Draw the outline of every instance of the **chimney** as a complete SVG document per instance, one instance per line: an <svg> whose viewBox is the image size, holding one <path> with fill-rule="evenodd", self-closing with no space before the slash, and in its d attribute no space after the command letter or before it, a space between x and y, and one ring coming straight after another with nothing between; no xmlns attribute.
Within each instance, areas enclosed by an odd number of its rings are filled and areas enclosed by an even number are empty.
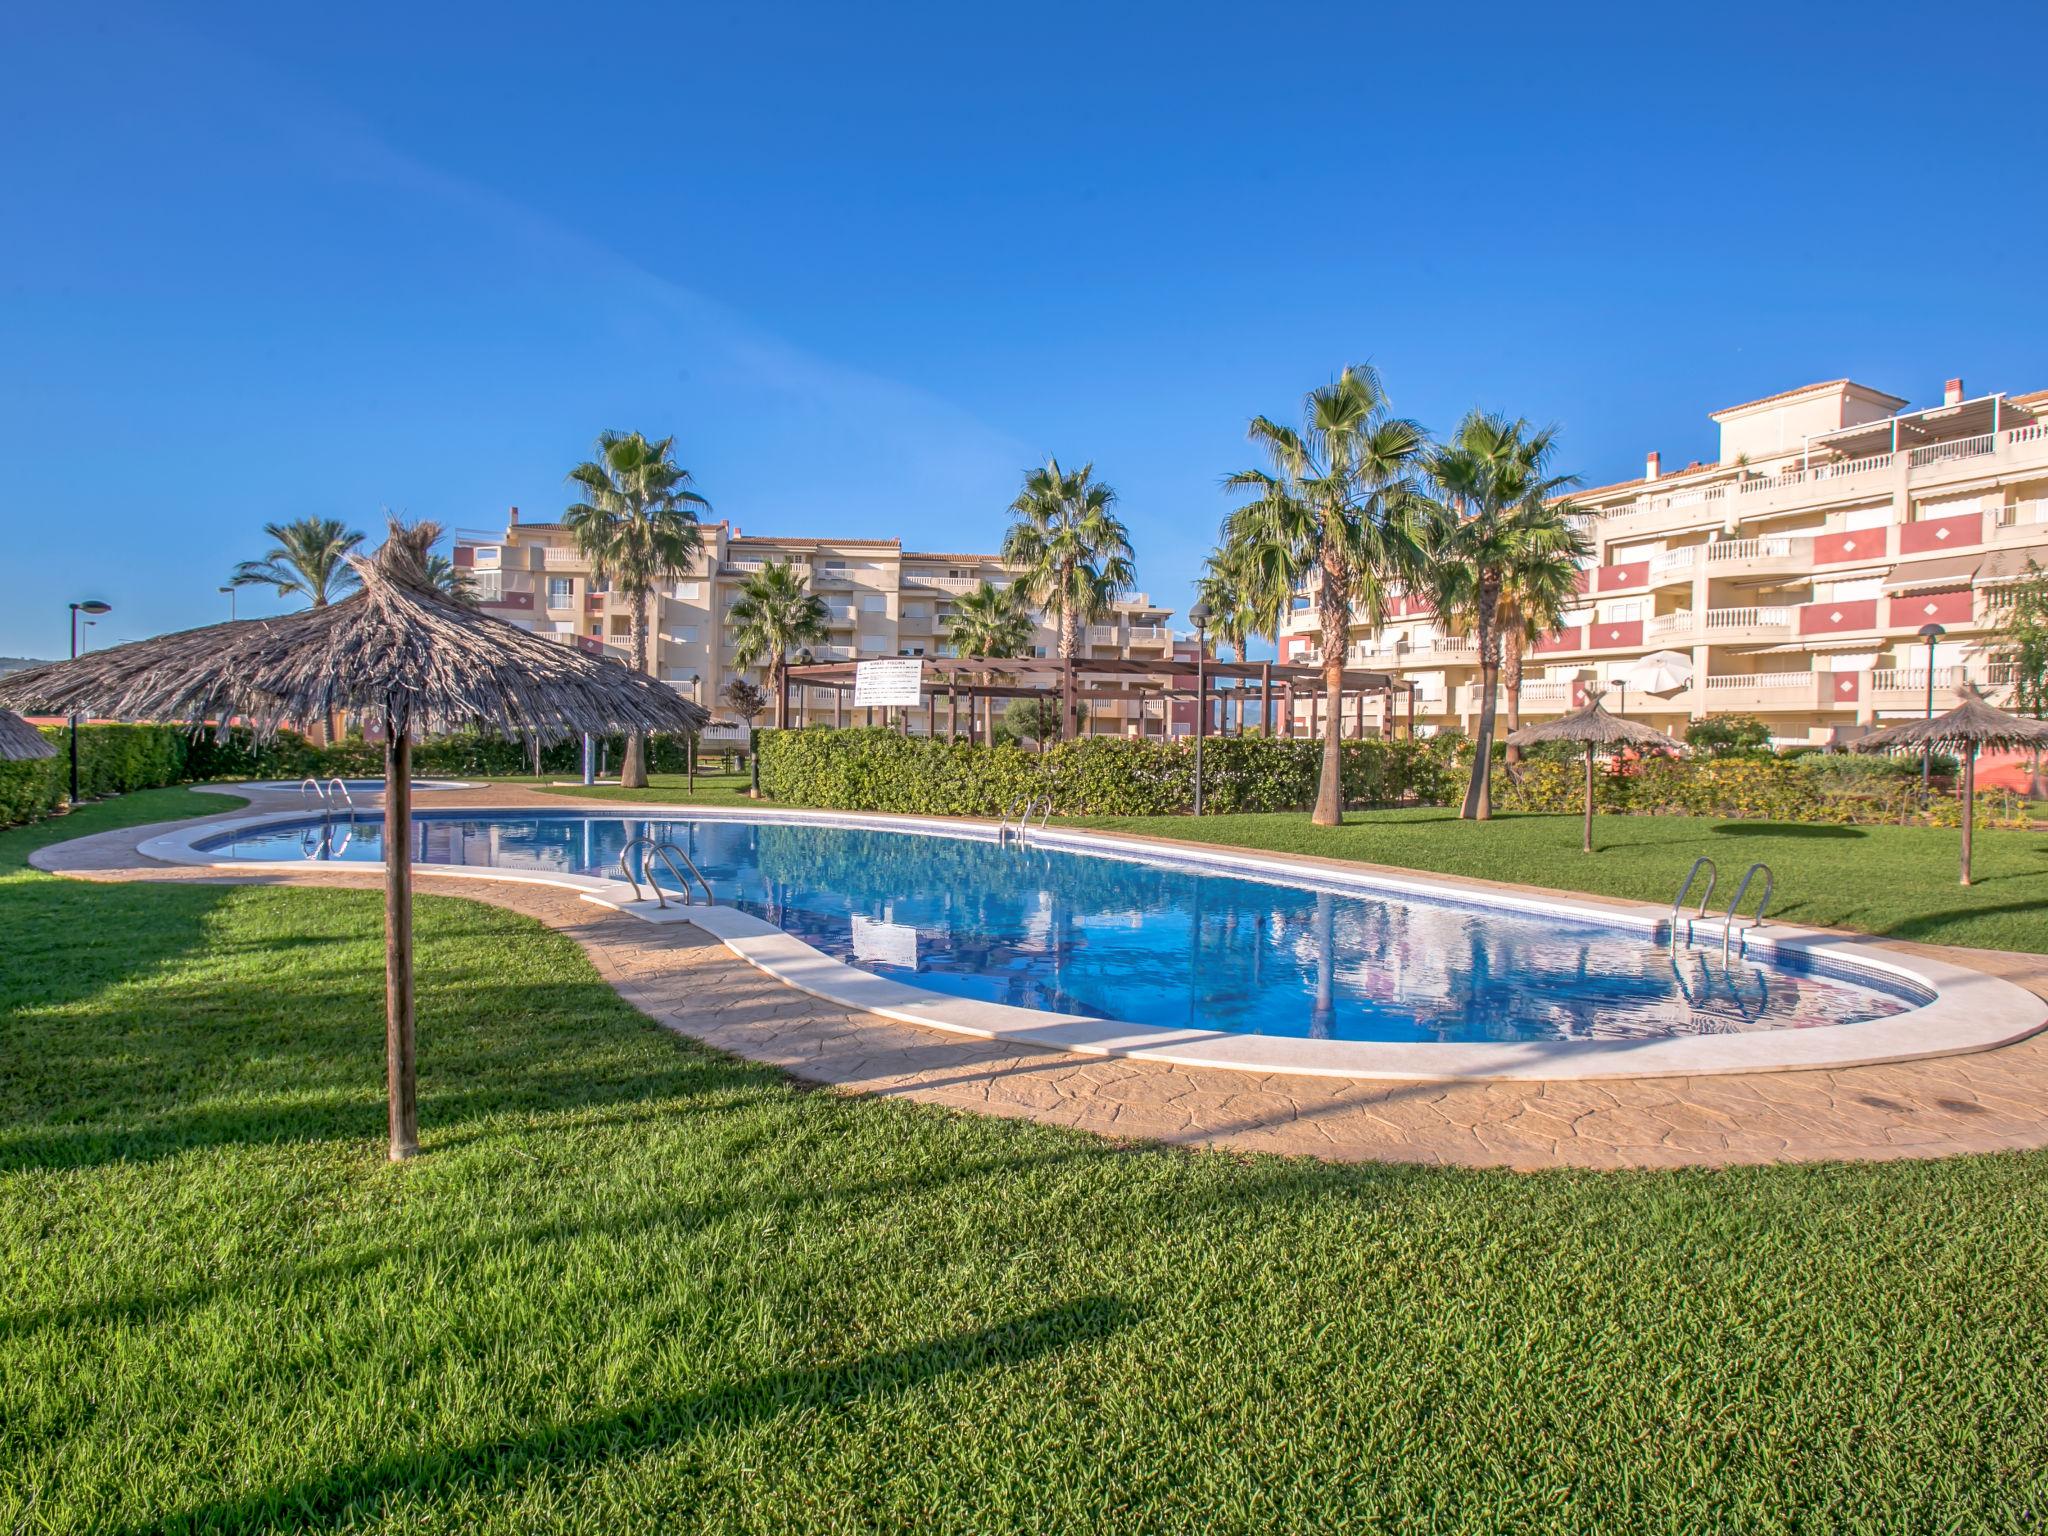
<svg viewBox="0 0 2048 1536"><path fill-rule="evenodd" d="M508 517L508 527L514 527L518 526L519 520L519 508L515 505L510 507Z"/></svg>
<svg viewBox="0 0 2048 1536"><path fill-rule="evenodd" d="M1644 479L1653 481L1659 477L1660 469L1660 453L1653 451L1647 454L1645 464Z"/></svg>
<svg viewBox="0 0 2048 1536"><path fill-rule="evenodd" d="M1947 380L1944 387L1944 405L1950 406L1960 404L1964 398L1964 390L1963 381L1960 377Z"/></svg>

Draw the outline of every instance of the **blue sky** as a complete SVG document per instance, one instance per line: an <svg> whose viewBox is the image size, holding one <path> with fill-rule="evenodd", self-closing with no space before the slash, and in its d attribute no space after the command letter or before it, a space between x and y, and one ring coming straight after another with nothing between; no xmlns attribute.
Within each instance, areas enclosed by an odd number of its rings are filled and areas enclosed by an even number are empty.
<svg viewBox="0 0 2048 1536"><path fill-rule="evenodd" d="M1029 7L264 5L15 7L0 123L0 561L0 654L57 654L70 597L113 601L95 644L214 620L232 561L261 553L260 523L319 513L375 529L384 507L466 528L560 510L563 474L605 426L674 434L715 511L752 532L898 536L922 548L993 547L1022 469L1049 452L1086 461L1121 491L1145 589L1178 606L1225 509L1217 478L1248 460L1242 430L1356 359L1381 367L1400 410L1441 429L1474 403L1561 424L1568 465L1595 483L1715 451L1709 409L1843 373L1924 403L1955 373L1977 390L2048 387L2039 254L2048 246L2048 185L2033 107L2048 19L2039 5L1997 5L1950 25L1906 5L1792 6L1349 7L1325 16L1198 5Z"/></svg>

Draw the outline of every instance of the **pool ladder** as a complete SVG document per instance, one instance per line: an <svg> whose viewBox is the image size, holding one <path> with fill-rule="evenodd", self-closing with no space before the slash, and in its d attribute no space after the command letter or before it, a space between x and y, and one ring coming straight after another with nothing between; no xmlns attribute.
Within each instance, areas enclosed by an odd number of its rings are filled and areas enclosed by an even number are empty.
<svg viewBox="0 0 2048 1536"><path fill-rule="evenodd" d="M1769 867L1760 862L1751 865L1745 872L1724 918L1723 931L1723 958L1725 963L1730 953L1735 922L1744 899L1755 877L1761 873L1766 881L1754 915L1745 931L1763 926L1766 913L1774 895L1774 876ZM1703 919L1718 878L1718 868L1710 857L1701 856L1694 860L1674 900L1669 933L1669 944L1675 948L1679 941L1681 910L1702 866L1707 870L1707 882L1694 917ZM1692 939L1693 918L1684 921L1687 943Z"/></svg>
<svg viewBox="0 0 2048 1536"><path fill-rule="evenodd" d="M621 851L619 862L622 875L633 887L636 901L645 899L641 892L642 879L652 888L659 908L665 909L668 905L663 889L649 872L648 865L655 857L659 856L679 886L685 905L694 905L694 900L689 881L675 863L677 858L702 890L705 904L716 905L715 897L708 882L685 850L669 839L658 840L645 834L629 839ZM630 857L633 851L644 846L638 877L633 873Z"/></svg>
<svg viewBox="0 0 2048 1536"><path fill-rule="evenodd" d="M1048 795L1035 799L1028 795L1020 797L1011 804L998 826L998 845L1003 846L1013 834L1020 847L1025 843L1031 819L1034 814L1040 815L1039 829L1043 830L1049 820L1052 810L1052 797ZM1015 827L1011 826L1011 818L1016 818Z"/></svg>
<svg viewBox="0 0 2048 1536"><path fill-rule="evenodd" d="M337 800L353 815L355 809L352 798L344 781L337 777L330 778L324 784L316 778L309 776L302 781L300 787L303 801L316 805L324 811L332 811Z"/></svg>

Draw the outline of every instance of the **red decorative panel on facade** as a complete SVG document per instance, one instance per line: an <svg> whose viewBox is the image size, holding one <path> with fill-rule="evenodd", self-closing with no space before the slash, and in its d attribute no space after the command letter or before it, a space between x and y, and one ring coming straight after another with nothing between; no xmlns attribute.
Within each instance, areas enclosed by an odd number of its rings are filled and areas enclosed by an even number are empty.
<svg viewBox="0 0 2048 1536"><path fill-rule="evenodd" d="M1574 581L1574 590L1581 594L1587 593L1591 588L1593 572L1589 569L1581 568L1576 574Z"/></svg>
<svg viewBox="0 0 2048 1536"><path fill-rule="evenodd" d="M1889 528L1880 527L1822 534L1814 536L1814 558L1816 565L1875 559L1887 554Z"/></svg>
<svg viewBox="0 0 2048 1536"><path fill-rule="evenodd" d="M472 567L475 563L475 550L473 546L462 545L458 544L454 548L453 561L457 567Z"/></svg>
<svg viewBox="0 0 2048 1536"><path fill-rule="evenodd" d="M1899 528L1899 550L1901 554L1925 553L1939 550L1971 547L1982 543L1984 519L1980 512L1964 515L1905 524Z"/></svg>
<svg viewBox="0 0 2048 1536"><path fill-rule="evenodd" d="M1597 590L1604 592L1616 589L1642 585L1647 582L1649 573L1649 561L1641 561L1618 564L1601 568L1597 574Z"/></svg>
<svg viewBox="0 0 2048 1536"><path fill-rule="evenodd" d="M1804 635L1875 629L1877 625L1877 599L1867 599L1832 603L1815 603L1798 608L1798 633Z"/></svg>
<svg viewBox="0 0 2048 1536"><path fill-rule="evenodd" d="M531 610L534 606L534 594L527 592L505 592L494 598L483 599L481 606Z"/></svg>
<svg viewBox="0 0 2048 1536"><path fill-rule="evenodd" d="M1589 649L1637 647L1643 643L1644 622L1637 620L1616 622L1597 622L1589 627Z"/></svg>
<svg viewBox="0 0 2048 1536"><path fill-rule="evenodd" d="M578 647L588 653L601 655L604 651L604 646L601 639L583 636L574 636L575 641Z"/></svg>
<svg viewBox="0 0 2048 1536"><path fill-rule="evenodd" d="M1584 630L1577 628L1568 628L1539 639L1532 647L1532 653L1568 652L1582 649L1584 645Z"/></svg>
<svg viewBox="0 0 2048 1536"><path fill-rule="evenodd" d="M1571 684L1571 707L1575 710L1584 708L1588 701L1585 681L1574 679Z"/></svg>
<svg viewBox="0 0 2048 1536"><path fill-rule="evenodd" d="M586 613L602 613L604 606L604 597L600 594L591 593L586 595Z"/></svg>
<svg viewBox="0 0 2048 1536"><path fill-rule="evenodd" d="M1855 703L1859 700L1861 674L1853 672L1840 672L1831 674L1831 686L1830 691L1833 702L1838 704Z"/></svg>
<svg viewBox="0 0 2048 1536"><path fill-rule="evenodd" d="M1974 596L1969 588L1959 590L1902 595L1889 598L1888 624L1893 628L1917 629L1926 623L1967 624L1974 619Z"/></svg>

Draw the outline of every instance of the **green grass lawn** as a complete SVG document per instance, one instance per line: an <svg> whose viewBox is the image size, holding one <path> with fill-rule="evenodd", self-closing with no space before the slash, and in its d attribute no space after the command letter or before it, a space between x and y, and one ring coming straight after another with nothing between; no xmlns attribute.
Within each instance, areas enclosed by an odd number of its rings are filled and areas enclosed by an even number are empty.
<svg viewBox="0 0 2048 1536"><path fill-rule="evenodd" d="M1079 818L1066 823L1287 853L1308 854L1669 904L1695 855L1711 855L1721 874L1715 898L1723 911L1750 863L1769 864L1777 883L1772 912L1789 921L1941 943L2048 953L2048 834L1981 830L1976 834L1973 886L1958 885L1959 832L1951 829L1831 826L1697 818L1605 816L1595 819L1595 855L1581 852L1581 816L1502 814L1486 824L1460 821L1452 809L1349 812L1342 828L1316 828L1302 813L1203 817Z"/></svg>
<svg viewBox="0 0 2048 1536"><path fill-rule="evenodd" d="M516 781L550 794L641 803L673 803L689 805L755 805L759 803L748 797L749 777L745 773L708 775L699 773L692 784L685 775L650 774L647 788L627 790L615 785L567 786L550 783L535 784L532 780Z"/></svg>
<svg viewBox="0 0 2048 1536"><path fill-rule="evenodd" d="M2048 1157L1609 1176L1360 1168L1117 1146L1072 1132L812 1091L671 1037L622 1005L570 942L525 919L452 897L419 901L422 1159L400 1168L383 1160L381 954L375 893L248 887L83 885L22 870L30 846L88 830L222 807L217 797L162 790L0 838L0 1530L86 1532L227 1529L394 1531L1857 1531L2037 1529L2048 1503Z"/></svg>

